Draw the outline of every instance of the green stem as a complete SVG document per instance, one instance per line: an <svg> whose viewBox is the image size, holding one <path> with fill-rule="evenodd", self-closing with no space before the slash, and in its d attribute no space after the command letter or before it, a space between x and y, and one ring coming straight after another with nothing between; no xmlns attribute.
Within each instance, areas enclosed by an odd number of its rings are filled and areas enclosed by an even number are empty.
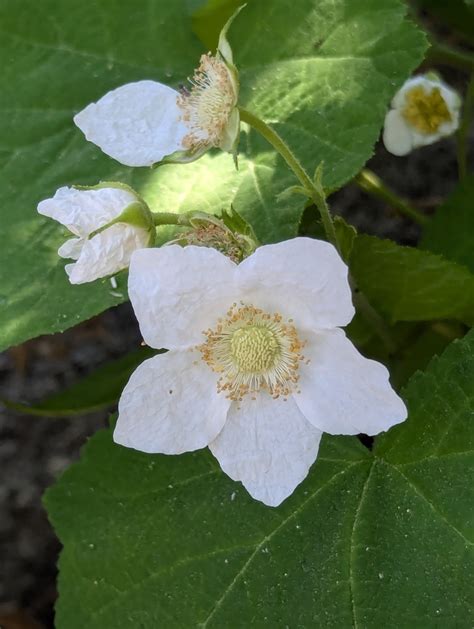
<svg viewBox="0 0 474 629"><path fill-rule="evenodd" d="M318 188L317 181L313 182L297 158L288 146L276 132L276 131L250 112L240 108L240 116L242 121L250 125L266 139L285 160L319 210L328 240L339 250L337 237L332 218L322 188ZM354 281L350 279L353 290L354 300L358 309L369 324L373 326L374 330L390 353L395 352L396 346L392 339L388 326L359 290L355 288Z"/></svg>
<svg viewBox="0 0 474 629"><path fill-rule="evenodd" d="M430 41L431 46L427 54L427 59L432 62L450 66L471 72L474 70L474 54L470 52L458 50L448 45L439 43L433 40Z"/></svg>
<svg viewBox="0 0 474 629"><path fill-rule="evenodd" d="M420 225L425 225L430 221L427 217L400 198L387 187L377 175L368 169L364 169L354 178L354 182L364 191L371 195L384 201L394 208Z"/></svg>
<svg viewBox="0 0 474 629"><path fill-rule="evenodd" d="M389 354L394 355L397 350L397 345L393 338L389 325L385 321L372 306L365 296L356 286L352 277L349 278L353 294L353 300L355 308L362 316L368 324L372 326L376 334L382 342Z"/></svg>
<svg viewBox="0 0 474 629"><path fill-rule="evenodd" d="M468 141L468 134L474 112L474 71L471 75L464 101L463 112L460 126L457 135L457 153L459 176L461 181L467 177L468 171L467 167Z"/></svg>
<svg viewBox="0 0 474 629"><path fill-rule="evenodd" d="M191 224L188 218L185 214L180 214L168 212L159 212L155 213L152 213L153 221L155 226L168 225L175 225L190 226Z"/></svg>
<svg viewBox="0 0 474 629"><path fill-rule="evenodd" d="M318 188L292 151L276 131L259 118L250 112L242 108L239 108L241 120L251 126L267 140L283 158L296 176L306 191L309 197L312 199L319 211L328 240L339 250L337 237L332 218L322 188Z"/></svg>

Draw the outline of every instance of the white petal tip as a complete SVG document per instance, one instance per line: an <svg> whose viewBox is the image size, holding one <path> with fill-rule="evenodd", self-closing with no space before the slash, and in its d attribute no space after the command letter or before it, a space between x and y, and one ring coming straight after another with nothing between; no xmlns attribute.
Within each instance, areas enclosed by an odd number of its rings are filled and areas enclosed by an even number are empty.
<svg viewBox="0 0 474 629"><path fill-rule="evenodd" d="M413 147L412 135L408 126L399 112L395 110L391 110L387 115L385 119L383 135L383 143L388 152L396 156L402 157L408 154L412 151Z"/></svg>

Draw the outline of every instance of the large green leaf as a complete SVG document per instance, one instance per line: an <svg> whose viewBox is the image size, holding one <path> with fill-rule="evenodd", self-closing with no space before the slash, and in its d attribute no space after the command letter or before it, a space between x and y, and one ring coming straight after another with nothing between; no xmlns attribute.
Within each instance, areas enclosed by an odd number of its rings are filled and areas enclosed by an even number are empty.
<svg viewBox="0 0 474 629"><path fill-rule="evenodd" d="M461 342L456 342L422 374L415 375L405 392L410 414L408 421L377 440L373 455L354 438L324 437L319 458L306 481L276 510L251 500L241 486L225 477L207 451L176 457L142 454L113 445L110 430L99 433L87 444L81 462L72 467L46 496L46 506L64 546L60 561L57 629L116 629L168 627L352 627L400 629L415 627L470 627L474 604L472 586L473 577L474 509L472 414L474 410L474 331Z"/></svg>
<svg viewBox="0 0 474 629"><path fill-rule="evenodd" d="M349 266L358 286L376 308L393 323L400 321L417 321L441 319L455 319L470 325L474 324L474 275L466 268L432 253L410 247L404 247L387 240L383 240L370 236L361 235L355 238L349 260Z"/></svg>
<svg viewBox="0 0 474 629"><path fill-rule="evenodd" d="M470 177L458 187L452 196L437 210L435 215L423 229L423 235L420 246L428 250L441 254L447 258L467 267L474 273L474 177Z"/></svg>
<svg viewBox="0 0 474 629"><path fill-rule="evenodd" d="M250 221L263 242L275 241L294 236L301 213L301 199L278 200L278 194L295 181L285 165L256 134L243 132L239 173L235 171L230 156L222 154L209 155L192 165L130 170L103 156L97 148L87 143L71 121L74 113L113 87L148 77L176 86L191 74L203 49L193 33L186 0L145 0L137 4L95 0L84 3L79 0L2 0L0 7L1 40L0 101L1 118L0 181L3 243L0 252L0 349L43 333L62 330L126 298L123 278L118 294L107 281L79 287L69 286L56 252L64 237L60 227L36 214L37 201L53 194L59 186L72 183L95 184L99 179L120 180L138 187L155 210L193 210L218 211L232 203ZM231 38L242 73L242 103L273 122L310 169L324 159L328 185L342 185L368 159L380 128L387 101L423 55L425 38L403 19L404 7L398 0L301 0L297 3L286 0L263 0L251 3L236 19Z"/></svg>
<svg viewBox="0 0 474 629"><path fill-rule="evenodd" d="M275 126L311 173L320 162L324 161L324 183L329 188L337 188L358 172L370 155L379 134L390 98L421 60L426 47L425 38L413 24L404 20L406 6L397 0L314 0L294 2L287 0L251 0L234 24L229 35L241 73L243 105Z"/></svg>

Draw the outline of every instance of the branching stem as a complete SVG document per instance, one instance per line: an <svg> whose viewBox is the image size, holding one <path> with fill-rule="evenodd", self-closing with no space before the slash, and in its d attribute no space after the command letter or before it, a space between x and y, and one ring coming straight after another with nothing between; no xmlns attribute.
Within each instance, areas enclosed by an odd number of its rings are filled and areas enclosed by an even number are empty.
<svg viewBox="0 0 474 629"><path fill-rule="evenodd" d="M315 181L313 181L292 151L275 130L255 115L245 109L239 108L241 120L251 126L267 140L283 158L300 182L305 190L316 206L320 214L327 238L339 250L336 232L322 186Z"/></svg>

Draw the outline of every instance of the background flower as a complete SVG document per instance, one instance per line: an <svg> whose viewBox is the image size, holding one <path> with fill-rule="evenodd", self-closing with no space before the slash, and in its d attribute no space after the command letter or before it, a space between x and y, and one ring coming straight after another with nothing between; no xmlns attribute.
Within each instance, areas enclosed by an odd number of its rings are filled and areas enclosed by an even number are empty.
<svg viewBox="0 0 474 629"><path fill-rule="evenodd" d="M402 156L407 154L415 148L431 144L443 137L448 136L455 132L459 125L459 117L461 105L461 100L457 92L435 76L431 77L427 75L414 77L405 82L392 101L392 109L386 114L383 137L384 144L388 151L395 155Z"/></svg>

